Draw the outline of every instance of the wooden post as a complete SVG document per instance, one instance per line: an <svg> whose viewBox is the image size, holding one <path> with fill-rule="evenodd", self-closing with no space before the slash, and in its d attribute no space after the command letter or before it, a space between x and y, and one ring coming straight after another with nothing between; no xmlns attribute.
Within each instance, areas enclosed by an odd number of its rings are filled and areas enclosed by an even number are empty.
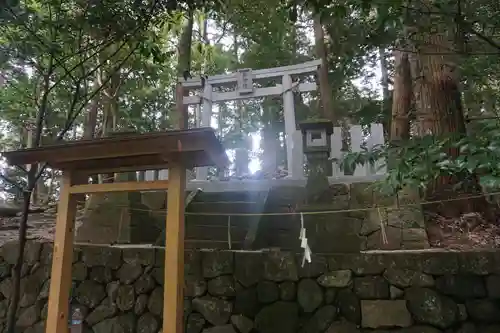
<svg viewBox="0 0 500 333"><path fill-rule="evenodd" d="M68 333L68 309L70 289L72 280L71 278L73 254L74 229L77 205L77 195L70 194L70 187L74 178L70 172L66 171L62 175L62 180L56 220L56 228L53 252L52 267L47 316L46 323L46 333Z"/></svg>
<svg viewBox="0 0 500 333"><path fill-rule="evenodd" d="M184 263L184 207L186 179L186 170L184 166L180 163L171 163L169 170L169 185L167 203L166 230L165 248L164 287L163 326L163 333L183 333L183 311Z"/></svg>

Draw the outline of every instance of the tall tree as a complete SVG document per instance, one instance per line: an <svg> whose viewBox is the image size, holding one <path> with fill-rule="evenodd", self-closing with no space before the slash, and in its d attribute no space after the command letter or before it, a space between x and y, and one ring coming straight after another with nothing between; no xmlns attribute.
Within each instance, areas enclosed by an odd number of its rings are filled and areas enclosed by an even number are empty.
<svg viewBox="0 0 500 333"><path fill-rule="evenodd" d="M326 119L329 119L336 123L336 119L335 112L333 108L332 97L332 90L329 82L327 49L325 43L324 29L321 20L321 14L315 14L313 20L316 53L318 58L322 60L322 64L318 70L319 84L321 107L323 115Z"/></svg>

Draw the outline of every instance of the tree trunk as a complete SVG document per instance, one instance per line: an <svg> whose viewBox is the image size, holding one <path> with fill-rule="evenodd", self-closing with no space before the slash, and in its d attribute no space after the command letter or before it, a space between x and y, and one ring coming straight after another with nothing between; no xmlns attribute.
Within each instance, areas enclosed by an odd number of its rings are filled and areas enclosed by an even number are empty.
<svg viewBox="0 0 500 333"><path fill-rule="evenodd" d="M177 76L180 77L184 76L186 72L189 74L191 70L191 54L192 40L194 20L194 14L191 9L188 13L188 17L186 21L180 37L178 49L178 55ZM185 106L182 111L180 115L177 116L180 118L173 122L179 125L180 128L188 128L188 108L189 107ZM165 113L162 126L165 130L167 127L167 114ZM184 97L188 95L187 90L183 92Z"/></svg>
<svg viewBox="0 0 500 333"><path fill-rule="evenodd" d="M98 93L93 99L88 110L86 117L84 128L83 139L92 139L95 137L96 133L97 121L98 117L99 105L101 97ZM98 182L98 175L92 175L92 183L97 184ZM99 84L97 78L94 84Z"/></svg>
<svg viewBox="0 0 500 333"><path fill-rule="evenodd" d="M412 74L415 82L414 91L417 118L416 127L417 136L433 135L437 137L448 135L454 135L458 139L466 135L466 131L456 60L456 56L453 52L454 46L454 36L449 32L453 30L453 26L448 22L443 22L443 17L436 17L427 11L433 8L433 0L424 0L418 11L422 13L418 18L418 24L414 27L416 31L413 42L416 52L415 63L412 69ZM464 179L465 175L457 175L453 176L442 176L428 186L427 199L432 200L443 200L480 192L480 188L476 176L469 179ZM465 200L451 202L441 205L432 205L432 209L442 216L455 217L467 212L482 212L489 211L485 197L475 200ZM458 149L451 149L448 153L452 159L460 154ZM456 187L462 181L463 185Z"/></svg>
<svg viewBox="0 0 500 333"><path fill-rule="evenodd" d="M110 80L105 90L105 103L103 119L103 136L109 136L112 131L116 130L116 126L118 110L118 96L120 84L120 73L121 72L117 71L109 75L112 75ZM114 182L114 173L103 174L103 183L107 183Z"/></svg>
<svg viewBox="0 0 500 333"><path fill-rule="evenodd" d="M384 47L379 47L380 68L381 72L381 76L382 96L383 99L381 105L381 117L384 129L384 136L388 136L387 132L391 125L391 123L386 116L390 110L391 96L389 88L389 72L388 67L387 56L386 51Z"/></svg>
<svg viewBox="0 0 500 333"><path fill-rule="evenodd" d="M318 70L319 85L321 104L323 112L322 113L325 118L331 120L335 125L337 121L332 101L332 90L328 78L328 63L324 32L322 24L320 19L320 15L316 14L314 17L314 30L316 54L322 60L322 64Z"/></svg>
<svg viewBox="0 0 500 333"><path fill-rule="evenodd" d="M392 142L396 142L409 139L409 134L410 127L409 118L410 110L412 103L412 82L410 66L408 57L408 53L402 50L394 50L395 68L394 82L391 124L390 141Z"/></svg>

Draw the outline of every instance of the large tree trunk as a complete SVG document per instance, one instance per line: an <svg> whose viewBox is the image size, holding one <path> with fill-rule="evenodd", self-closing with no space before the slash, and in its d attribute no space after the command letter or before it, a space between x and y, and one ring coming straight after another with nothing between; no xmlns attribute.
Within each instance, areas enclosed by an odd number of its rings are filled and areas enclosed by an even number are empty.
<svg viewBox="0 0 500 333"><path fill-rule="evenodd" d="M389 134L391 123L389 118L384 115L388 114L391 107L391 95L389 87L389 67L387 59L387 55L386 51L384 47L379 47L380 68L381 72L382 99L381 108L382 123L384 128L384 136L389 138Z"/></svg>
<svg viewBox="0 0 500 333"><path fill-rule="evenodd" d="M99 105L101 97L98 93L92 100L87 113L85 121L84 128L83 139L92 139L95 137L98 117ZM92 183L98 183L98 175L92 175ZM95 84L99 84L97 78L95 80Z"/></svg>
<svg viewBox="0 0 500 333"><path fill-rule="evenodd" d="M437 137L447 135L455 135L457 139L467 134L466 130L456 62L456 54L453 54L454 44L453 25L449 22L443 22L443 17L436 17L428 11L433 8L433 0L424 0L418 9L421 14L418 18L418 24L414 27L416 32L413 36L413 42L416 52L415 61L412 70L415 83L414 90L417 116L416 131L417 136L433 135ZM432 200L444 200L481 191L475 176L470 179L464 179L465 175L457 175L455 176L442 176L428 186L427 199ZM488 211L486 199L482 198L477 200L464 200L445 203L441 205L432 205L432 209L441 215L449 217L455 217L468 212L481 212ZM451 149L448 153L452 158L459 155L458 149Z"/></svg>
<svg viewBox="0 0 500 333"><path fill-rule="evenodd" d="M410 110L412 103L412 82L410 66L408 57L408 53L402 50L394 50L395 65L395 69L393 95L390 141L395 143L396 142L409 139L409 134L410 127L409 118Z"/></svg>
<svg viewBox="0 0 500 333"><path fill-rule="evenodd" d="M178 49L178 56L177 73L178 77L183 77L186 73L190 73L191 69L191 54L192 40L194 20L194 14L192 10L189 10L187 19L184 23L184 26L180 37ZM188 127L188 107L184 106L182 113L177 117L181 118L174 121L176 127L183 129ZM163 123L163 128L167 129L167 115L165 112ZM184 96L188 95L187 90L183 91Z"/></svg>
<svg viewBox="0 0 500 333"><path fill-rule="evenodd" d="M120 75L119 70L109 75L112 75L110 80L106 88L104 89L106 98L105 97L105 102L103 120L103 129L102 136L109 136L112 132L116 130L118 110L118 96L120 84ZM114 173L111 173L103 175L103 183L114 182Z"/></svg>
<svg viewBox="0 0 500 333"><path fill-rule="evenodd" d="M322 64L318 71L319 82L319 86L322 110L323 117L332 121L333 121L335 125L337 120L333 106L332 97L332 90L328 78L328 63L324 32L322 24L320 19L320 15L316 14L314 17L314 30L316 54L322 60Z"/></svg>

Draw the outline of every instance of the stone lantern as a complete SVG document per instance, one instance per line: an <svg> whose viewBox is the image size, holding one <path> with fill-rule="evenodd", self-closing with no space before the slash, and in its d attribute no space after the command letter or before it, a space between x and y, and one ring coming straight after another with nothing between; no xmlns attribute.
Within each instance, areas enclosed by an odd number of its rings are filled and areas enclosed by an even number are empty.
<svg viewBox="0 0 500 333"><path fill-rule="evenodd" d="M318 167L325 167L325 171L329 175L331 172L331 162L329 162L331 147L331 136L333 132L333 123L328 120L316 120L314 121L310 121L299 124L303 137L303 149L308 162L308 168L310 169L315 166Z"/></svg>
<svg viewBox="0 0 500 333"><path fill-rule="evenodd" d="M307 161L307 181L308 203L322 201L323 195L329 188L328 178L332 173L332 162L329 160L331 148L331 136L333 132L333 123L328 120L316 120L305 122L299 124L303 137L303 148Z"/></svg>

